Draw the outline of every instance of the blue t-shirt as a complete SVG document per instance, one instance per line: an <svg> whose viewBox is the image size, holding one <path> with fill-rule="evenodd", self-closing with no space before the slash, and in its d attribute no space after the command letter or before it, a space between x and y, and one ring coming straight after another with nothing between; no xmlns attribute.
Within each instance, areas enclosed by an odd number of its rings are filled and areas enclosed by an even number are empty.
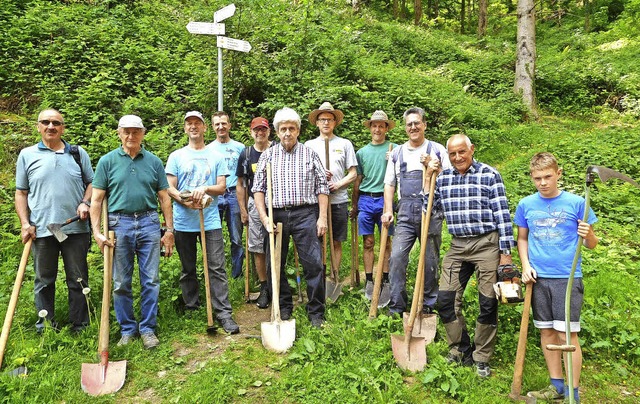
<svg viewBox="0 0 640 404"><path fill-rule="evenodd" d="M207 148L196 150L187 146L173 152L169 156L166 167L166 174L177 177L177 187L178 191L192 190L198 187L216 185L218 176L228 176L227 166L223 156ZM188 232L200 232L200 218L198 210L188 208L174 201L173 206L173 214L174 228L179 231ZM217 197L214 198L210 206L204 210L204 224L205 230L221 229L221 223L217 206Z"/></svg>
<svg viewBox="0 0 640 404"><path fill-rule="evenodd" d="M530 263L540 278L569 278L579 236L577 233L578 223L584 216L585 201L582 197L562 191L556 198L544 198L537 193L524 198L518 204L514 219L515 225L528 229L528 254ZM592 209L590 210L587 222L592 225L597 219ZM582 277L580 261L577 266L575 274L576 279Z"/></svg>
<svg viewBox="0 0 640 404"><path fill-rule="evenodd" d="M226 187L228 188L235 187L237 183L237 178L236 171L239 157L246 147L243 144L232 139L226 143L220 143L217 139L211 143L206 147L222 155L226 165L227 171L229 175L226 179Z"/></svg>

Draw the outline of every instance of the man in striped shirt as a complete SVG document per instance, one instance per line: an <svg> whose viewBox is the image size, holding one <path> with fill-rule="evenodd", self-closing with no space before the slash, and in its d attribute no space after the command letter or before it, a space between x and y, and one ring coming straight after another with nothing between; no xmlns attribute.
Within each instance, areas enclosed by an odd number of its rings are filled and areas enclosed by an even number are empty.
<svg viewBox="0 0 640 404"><path fill-rule="evenodd" d="M290 235L296 247L306 280L308 298L307 313L312 325L320 328L324 322L325 302L324 273L321 256L322 246L320 240L327 230L327 213L329 189L324 168L317 153L298 142L301 123L300 116L293 110L286 107L276 112L273 124L281 142L266 150L259 159L252 190L261 221L269 232L274 232L274 227L269 225L269 219L265 201L267 190L267 163L271 163L272 177L272 202L274 210L273 223L283 223L282 234L280 281L280 296L281 318L286 321L291 317L293 302L285 271ZM268 256L274 252L268 251Z"/></svg>
<svg viewBox="0 0 640 404"><path fill-rule="evenodd" d="M498 304L493 287L497 280L498 265L511 264L511 248L515 246L510 214L504 186L501 176L494 168L473 159L474 146L467 136L458 134L451 137L447 142L447 151L453 168L444 169L437 178L434 199L434 208L439 205L443 208L448 230L453 236L450 247L443 260L438 296L439 314L444 325L450 350L447 360L451 363L470 365L475 362L479 377L488 377L490 373L489 361L494 351L497 334ZM471 343L462 312L462 296L469 280L475 271L476 275L480 309L476 324L474 342ZM427 173L428 180L433 170L439 170L435 160L429 163ZM429 195L425 195L425 205Z"/></svg>

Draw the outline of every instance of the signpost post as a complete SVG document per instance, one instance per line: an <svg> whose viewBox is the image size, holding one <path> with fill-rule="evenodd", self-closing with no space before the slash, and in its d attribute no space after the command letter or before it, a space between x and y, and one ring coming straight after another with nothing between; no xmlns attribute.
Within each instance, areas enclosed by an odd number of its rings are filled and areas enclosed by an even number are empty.
<svg viewBox="0 0 640 404"><path fill-rule="evenodd" d="M244 52L248 52L252 49L249 42L242 40L225 37L225 25L220 22L234 15L236 10L235 4L230 4L214 12L214 23L200 22L191 22L187 25L187 29L191 34L217 35L218 61L218 110L223 112L223 68L222 49L225 49Z"/></svg>

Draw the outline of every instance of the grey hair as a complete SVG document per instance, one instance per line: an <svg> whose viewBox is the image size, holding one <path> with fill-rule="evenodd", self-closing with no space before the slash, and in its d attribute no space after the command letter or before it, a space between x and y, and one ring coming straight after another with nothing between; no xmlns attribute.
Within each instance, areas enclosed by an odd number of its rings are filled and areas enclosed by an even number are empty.
<svg viewBox="0 0 640 404"><path fill-rule="evenodd" d="M456 135L452 135L447 141L446 144L446 148L448 148L450 142L454 140L461 139L463 139L464 140L467 147L467 148L471 148L472 144L471 140L470 139L467 135L461 134L454 134Z"/></svg>
<svg viewBox="0 0 640 404"><path fill-rule="evenodd" d="M299 130L301 126L301 119L297 112L290 108L285 107L277 111L273 119L273 124L276 131L280 130L279 129L280 123L285 122L294 122Z"/></svg>
<svg viewBox="0 0 640 404"><path fill-rule="evenodd" d="M421 108L417 107L413 107L406 110L403 115L403 118L406 122L408 115L413 114L418 114L420 117L422 122L426 123L426 115L425 111Z"/></svg>

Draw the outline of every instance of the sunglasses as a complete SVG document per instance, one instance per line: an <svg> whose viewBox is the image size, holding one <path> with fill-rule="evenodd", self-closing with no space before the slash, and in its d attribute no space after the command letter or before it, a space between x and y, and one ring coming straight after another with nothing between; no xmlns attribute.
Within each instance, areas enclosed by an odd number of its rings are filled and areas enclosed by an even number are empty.
<svg viewBox="0 0 640 404"><path fill-rule="evenodd" d="M63 124L63 122L55 120L39 120L41 121L37 121L41 124L48 127L51 124L56 127L64 125Z"/></svg>

